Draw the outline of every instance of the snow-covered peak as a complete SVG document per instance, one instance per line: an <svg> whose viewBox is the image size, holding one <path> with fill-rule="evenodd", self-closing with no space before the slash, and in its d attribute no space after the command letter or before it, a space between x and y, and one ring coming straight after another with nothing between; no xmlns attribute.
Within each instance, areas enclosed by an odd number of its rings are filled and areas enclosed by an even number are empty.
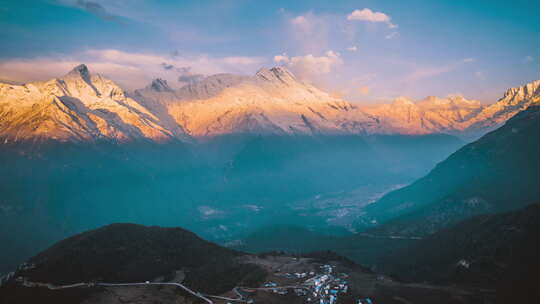
<svg viewBox="0 0 540 304"><path fill-rule="evenodd" d="M450 101L454 104L456 105L473 106L480 106L481 104L481 102L477 100L471 99L466 99L464 96L460 95L449 95L446 99Z"/></svg>
<svg viewBox="0 0 540 304"><path fill-rule="evenodd" d="M277 66L270 69L263 68L259 70L256 74L256 78L260 80L265 81L277 85L294 85L298 83L298 81L294 75L289 70L284 67Z"/></svg>
<svg viewBox="0 0 540 304"><path fill-rule="evenodd" d="M220 94L226 89L237 86L242 83L252 80L249 76L244 76L225 73L207 76L203 79L189 84L182 87L176 91L176 95L179 100L196 100L207 99Z"/></svg>
<svg viewBox="0 0 540 304"><path fill-rule="evenodd" d="M187 138L180 127L170 128L153 113L136 101L126 96L123 90L112 81L100 75L92 74L86 65L82 64L78 66L61 78L41 82L31 83L20 86L0 87L0 114L6 122L0 126L0 136L8 141L50 139L64 141L91 141L99 139L110 139L122 141L145 140L152 140L161 141L179 139L183 140Z"/></svg>
<svg viewBox="0 0 540 304"><path fill-rule="evenodd" d="M477 108L481 107L481 103L476 100L469 100L460 95L450 95L444 98L440 98L435 96L429 96L422 100L417 103L419 107L427 109L444 109L449 107L458 108Z"/></svg>
<svg viewBox="0 0 540 304"><path fill-rule="evenodd" d="M468 129L472 132L483 132L492 130L498 127L515 115L533 105L540 105L540 80L538 80L519 87L512 88L507 90L502 98L497 102L486 107L468 122L469 124Z"/></svg>
<svg viewBox="0 0 540 304"><path fill-rule="evenodd" d="M443 97L430 96L416 102L406 97L398 97L391 103L362 109L299 80L285 67L277 67L259 70L254 76L243 76L230 74L218 74L206 77L175 90L171 88L165 80L157 78L145 88L134 92L133 99L112 81L100 75L91 73L86 65L81 64L61 78L18 86L14 85L0 84L0 115L4 115L0 127L0 136L23 138L46 137L67 140L73 138L82 139L111 138L122 140L140 139L165 140L172 138L189 139L186 133L195 136L209 136L245 132L292 134L394 133L417 134L447 132L455 134L462 134L471 130L480 134L496 127L520 111L534 104L540 104L540 81L536 81L517 88L509 89L499 102L485 107L475 100L469 100L459 95Z"/></svg>
<svg viewBox="0 0 540 304"><path fill-rule="evenodd" d="M402 96L401 96L394 99L393 105L398 106L414 106L415 104L410 98Z"/></svg>
<svg viewBox="0 0 540 304"><path fill-rule="evenodd" d="M527 84L523 86L511 88L507 90L501 100L518 100L536 97L540 97L540 80L538 80Z"/></svg>

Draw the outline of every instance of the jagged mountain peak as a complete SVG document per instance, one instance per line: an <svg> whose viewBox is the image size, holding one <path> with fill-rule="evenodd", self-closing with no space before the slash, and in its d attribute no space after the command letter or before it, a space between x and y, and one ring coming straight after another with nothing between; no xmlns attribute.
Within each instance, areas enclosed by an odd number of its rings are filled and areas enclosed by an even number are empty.
<svg viewBox="0 0 540 304"><path fill-rule="evenodd" d="M125 139L144 138L185 137L184 130L194 136L203 136L252 130L254 124L274 132L294 134L335 133L394 133L409 134L448 133L474 137L493 129L520 111L533 104L540 104L540 81L535 81L521 87L509 89L503 98L493 105L485 106L474 100L469 100L459 95L443 97L429 96L419 102L407 97L398 97L391 103L361 109L343 100L334 97L308 83L303 82L286 68L281 66L260 69L254 76L218 74L205 77L175 90L164 79L156 78L148 86L129 95L112 81L98 74L93 74L85 64L80 64L63 77L44 82L32 83L23 86L11 85L0 86L1 101L0 110L9 114L27 112L37 115L33 109L45 107L52 103L82 116L69 122L72 113L52 111L46 120L50 118L55 128L63 130L63 137L69 137L78 129L76 137L91 138L102 136ZM7 119L0 132L13 134L23 129L25 136L32 137L33 130L46 125L33 122L31 127L25 127L20 123L16 126ZM49 124L40 134L45 136L52 128Z"/></svg>
<svg viewBox="0 0 540 304"><path fill-rule="evenodd" d="M186 85L175 91L176 97L180 100L204 100L218 95L228 88L238 86L239 84L247 82L252 79L248 76L244 76L226 73L221 73L206 77L198 81Z"/></svg>
<svg viewBox="0 0 540 304"><path fill-rule="evenodd" d="M436 96L427 96L426 98L418 102L419 105L430 106L442 106L450 104L453 100L450 98L440 98Z"/></svg>
<svg viewBox="0 0 540 304"><path fill-rule="evenodd" d="M513 98L515 97L528 98L540 95L540 80L537 80L526 84L522 86L511 88L506 91L502 99Z"/></svg>
<svg viewBox="0 0 540 304"><path fill-rule="evenodd" d="M501 99L500 98L497 102L486 107L468 122L468 129L472 132L486 132L494 129L500 126L509 119L518 113L528 108L533 105L540 105L540 80L537 80L519 87L512 88L507 90Z"/></svg>
<svg viewBox="0 0 540 304"><path fill-rule="evenodd" d="M402 96L395 98L393 102L393 105L400 106L414 106L415 104L410 98Z"/></svg>
<svg viewBox="0 0 540 304"><path fill-rule="evenodd" d="M193 136L210 136L240 133L273 134L362 134L379 127L377 121L351 104L333 97L321 90L297 80L293 74L283 67L275 67L270 69L262 68L253 76L243 76L224 74L210 76L199 82L185 86L177 91L178 100L169 100L165 103L171 116ZM163 101L166 96L162 94Z"/></svg>
<svg viewBox="0 0 540 304"><path fill-rule="evenodd" d="M159 78L154 78L149 86L149 88L150 88L155 91L160 92L172 92L173 90L168 84L167 80L166 80Z"/></svg>
<svg viewBox="0 0 540 304"><path fill-rule="evenodd" d="M455 95L451 95L447 96L447 100L454 102L452 103L457 103L469 105L479 105L482 103L478 100L472 99L468 99L463 96L464 95L457 94L453 94Z"/></svg>
<svg viewBox="0 0 540 304"><path fill-rule="evenodd" d="M88 68L85 64L80 64L72 69L67 75L75 75L83 77L81 78L85 78L89 79L90 75L90 72Z"/></svg>
<svg viewBox="0 0 540 304"><path fill-rule="evenodd" d="M256 74L256 78L274 84L282 85L283 84L288 85L292 85L299 82L294 75L294 74L284 67L280 66L277 66L270 69L264 68L260 69Z"/></svg>
<svg viewBox="0 0 540 304"><path fill-rule="evenodd" d="M131 141L148 140L152 141L187 140L188 138L179 126L171 127L144 106L127 96L124 91L112 81L97 74L92 74L86 65L81 64L62 77L43 82L30 83L22 86L11 86L4 89L0 88L0 114L5 122L0 123L0 137L5 138L4 142L19 141L29 141L40 142L44 140L71 141L87 141L104 140Z"/></svg>
<svg viewBox="0 0 540 304"><path fill-rule="evenodd" d="M467 108L472 107L477 108L481 107L480 101L476 100L471 100L467 99L461 95L449 95L443 98L435 96L429 96L418 102L417 101L417 105L424 108L432 108L443 107L441 108L450 107L454 107Z"/></svg>
<svg viewBox="0 0 540 304"><path fill-rule="evenodd" d="M95 76L93 75L85 64L80 64L74 68L63 77L57 80L59 81L58 85L63 89L68 91L67 95L71 95L84 96L93 95L100 97L103 91L107 91L106 86L110 86L112 83L112 81L105 81L102 77L97 75ZM98 78L99 85L98 83L99 89L94 83L94 78ZM120 88L116 87L115 90L117 92L121 91L123 92Z"/></svg>

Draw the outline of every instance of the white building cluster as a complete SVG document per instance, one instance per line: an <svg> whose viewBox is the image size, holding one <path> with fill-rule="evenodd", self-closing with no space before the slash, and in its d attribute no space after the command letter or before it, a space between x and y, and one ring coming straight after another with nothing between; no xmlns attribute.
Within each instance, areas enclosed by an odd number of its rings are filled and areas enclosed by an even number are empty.
<svg viewBox="0 0 540 304"><path fill-rule="evenodd" d="M348 282L344 279L348 276L344 274L340 274L336 277L333 273L333 266L327 264L322 266L321 267L321 274L312 277L304 282L304 286L309 286L311 292L307 300L308 303L333 304L337 301L339 294L348 292Z"/></svg>

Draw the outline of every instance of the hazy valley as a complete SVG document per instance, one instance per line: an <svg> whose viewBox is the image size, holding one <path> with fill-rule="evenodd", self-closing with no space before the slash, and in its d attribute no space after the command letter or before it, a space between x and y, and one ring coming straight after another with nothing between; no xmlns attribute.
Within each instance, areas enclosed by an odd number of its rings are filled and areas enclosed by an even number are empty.
<svg viewBox="0 0 540 304"><path fill-rule="evenodd" d="M89 72L85 66L78 66L65 77L44 83L19 86L4 85L2 132L3 180L2 214L6 227L14 227L23 219L31 224L17 236L6 232L4 238L24 240L20 235L42 241L11 248L24 257L53 240L110 222L133 222L166 225L182 224L208 238L222 242L237 241L257 228L274 222L277 215L284 224L307 224L321 231L328 227L347 232L356 231L354 220L364 206L385 192L410 182L428 172L432 166L465 143L461 140L444 134L422 135L367 133L369 128L379 129L377 119L364 114L351 104L331 98L323 92L295 80L293 75L283 69L266 70L247 80L246 97L237 101L238 94L219 93L229 86L229 82L217 82L221 87L210 89L203 83L183 91L210 99L186 101L187 97L172 99L171 88L151 86L134 94L141 100L133 99L112 82ZM180 124L168 107L189 109L199 103L211 112L204 114L204 108L195 111L199 116L212 115L207 121L227 123L220 130L229 130L227 134L195 134L186 132L193 126ZM302 207L328 197L337 197L338 203L322 205L319 211L307 215ZM244 103L245 109L229 117L230 110L215 113L210 102L230 103L232 108ZM288 108L284 96L299 100L293 108ZM5 254L11 259L20 260L10 253ZM362 126L359 130L343 126ZM349 201L344 205L344 196L350 196ZM213 92L214 96L203 95L208 91ZM340 115L354 117L350 121ZM32 236L37 229L40 236Z"/></svg>
<svg viewBox="0 0 540 304"><path fill-rule="evenodd" d="M540 79L509 89L499 99L488 104L459 95L431 96L418 100L402 96L389 103L373 105L347 101L294 74L284 65L260 69L252 75L222 73L206 76L195 74L186 84L175 88L159 77L143 88L128 90L81 64L59 78L21 84L0 82L0 243L5 245L0 252L0 301L8 303L28 303L43 299L57 303L336 303L499 303L518 300L521 304L538 298L538 242L540 182Z"/></svg>

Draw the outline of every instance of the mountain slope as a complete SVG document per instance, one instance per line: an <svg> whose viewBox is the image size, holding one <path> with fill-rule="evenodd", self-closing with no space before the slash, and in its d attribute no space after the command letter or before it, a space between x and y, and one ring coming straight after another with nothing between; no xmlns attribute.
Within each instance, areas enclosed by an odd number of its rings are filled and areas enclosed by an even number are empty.
<svg viewBox="0 0 540 304"><path fill-rule="evenodd" d="M187 138L184 132L178 127L171 129L166 128L160 120L153 114L134 100L126 96L123 90L117 86L113 82L98 75L91 74L85 64L76 67L64 77L43 82L31 83L23 85L16 85L0 84L0 135L4 142L15 141L37 141L50 139L60 141L94 141L100 139L123 141L145 140L164 141L175 139L183 140Z"/></svg>
<svg viewBox="0 0 540 304"><path fill-rule="evenodd" d="M376 221L380 224L388 223L376 229L377 233L390 234L423 235L432 233L444 227L476 214L505 211L522 207L540 200L539 182L540 178L540 161L537 156L540 151L540 142L533 140L540 137L540 106L531 106L525 111L521 112L512 118L502 127L465 146L440 163L427 175L409 186L389 193L375 203L367 207L365 221Z"/></svg>
<svg viewBox="0 0 540 304"><path fill-rule="evenodd" d="M507 213L491 215L484 215L472 218L436 233L410 247L400 250L393 254L384 258L381 266L387 271L397 274L402 278L413 281L429 281L443 283L448 283L489 288L497 288L498 298L501 302L505 299L521 303L537 303L540 298L540 292L537 288L540 284L540 280L537 275L540 271L540 224L540 204L537 203L523 209ZM407 259L402 258L407 255Z"/></svg>
<svg viewBox="0 0 540 304"><path fill-rule="evenodd" d="M430 96L416 103L405 97L399 97L391 104L386 104L378 106L365 108L364 111L379 118L389 129L397 133L412 134L449 133L453 133L463 131L462 123L474 116L484 108L479 101L466 99L461 96L450 96L446 98L439 98Z"/></svg>
<svg viewBox="0 0 540 304"><path fill-rule="evenodd" d="M467 132L483 132L495 129L516 114L532 105L540 105L540 79L520 87L512 88L507 90L502 98L497 102L484 108L476 115L467 121Z"/></svg>
<svg viewBox="0 0 540 304"><path fill-rule="evenodd" d="M244 133L283 135L294 134L308 135L327 134L362 134L376 132L380 126L377 120L361 111L350 103L332 97L328 94L310 85L301 82L292 74L281 66L270 69L261 69L255 76L245 77L228 74L220 74L208 77L200 82L188 85L176 91L159 92L151 87L135 92L142 103L165 106L169 114L194 137Z"/></svg>
<svg viewBox="0 0 540 304"><path fill-rule="evenodd" d="M478 101L468 100L460 96L450 96L446 98L430 97L415 103L405 97L398 98L393 104L362 108L337 98L309 84L300 81L291 73L283 67L259 70L254 76L243 76L230 74L217 74L196 81L178 89L172 89L164 80L156 79L147 87L128 94L111 81L99 75L91 74L85 65L80 65L63 77L47 81L18 85L0 83L0 137L5 141L23 140L92 141L103 139L121 141L148 140L160 142L174 140L191 141L190 136L201 137L231 134L313 135L326 134L419 134L446 133L474 137L493 129L523 109L540 101L540 80L519 88L509 89L501 100L491 106L482 106Z"/></svg>
<svg viewBox="0 0 540 304"><path fill-rule="evenodd" d="M293 256L277 253L250 255L224 248L205 241L188 231L178 228L147 227L133 224L114 224L76 235L58 243L19 267L17 272L0 281L0 303L115 303L138 303L142 304L169 303L185 304L202 303L200 296L208 303L243 302L250 303L305 303L309 297L317 302L323 297L316 292L326 287L325 280L334 289L338 282L347 286L344 293L339 293L337 303L351 303L361 299L369 298L376 303L425 303L460 304L477 303L484 296L476 291L442 286L403 284L389 277L379 275L332 252L321 251L299 256ZM249 287L265 287L262 282L273 282L280 286L300 286L309 290L307 295L289 288L287 293L276 292L272 290L253 290ZM44 286L78 282L85 284L59 289L49 289ZM105 286L98 283L113 282L117 283L134 282L148 282L130 286ZM153 285L172 282L179 283L193 291L189 294L176 286ZM309 281L318 280L317 286L310 287Z"/></svg>
<svg viewBox="0 0 540 304"><path fill-rule="evenodd" d="M184 281L191 286L206 290L225 289L234 287L237 282L252 272L259 271L254 267L247 267L236 260L244 253L224 248L201 239L192 232L179 228L163 228L155 226L146 226L131 224L112 224L98 229L85 232L71 237L59 242L32 258L26 263L31 266L17 272L17 276L22 276L33 282L49 282L57 285L96 281L107 282L139 282L163 277L180 270L188 272ZM217 281L209 282L198 281L201 275L217 280L231 270L236 275L230 275L230 281L226 284Z"/></svg>
<svg viewBox="0 0 540 304"><path fill-rule="evenodd" d="M361 111L351 104L336 98L310 85L300 82L290 72L283 68L262 69L252 77L227 74L216 74L173 91L164 80L156 79L146 88L127 94L110 80L91 73L85 65L80 65L62 78L22 85L0 84L0 135L4 142L53 140L60 141L93 141L103 139L122 141L147 140L160 142L173 140L190 141L190 137L183 130L196 137L230 134L314 135L323 134L361 134L378 132L379 124L377 120Z"/></svg>
<svg viewBox="0 0 540 304"><path fill-rule="evenodd" d="M439 98L431 96L417 102L411 100L405 97L399 97L391 104L363 108L363 110L379 119L387 132L410 134L448 133L474 139L500 126L514 115L532 105L540 105L540 79L520 87L508 89L500 100L490 105L482 105L479 101L466 99L461 96L449 96L445 98Z"/></svg>

